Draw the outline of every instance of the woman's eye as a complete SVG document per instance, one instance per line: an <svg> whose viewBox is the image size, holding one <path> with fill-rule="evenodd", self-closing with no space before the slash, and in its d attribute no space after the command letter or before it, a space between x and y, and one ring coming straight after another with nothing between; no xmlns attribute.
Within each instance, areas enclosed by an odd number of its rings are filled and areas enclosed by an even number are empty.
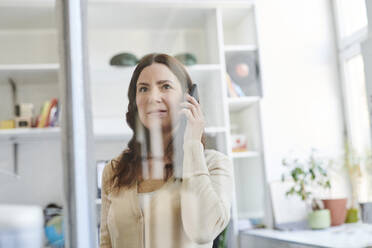
<svg viewBox="0 0 372 248"><path fill-rule="evenodd" d="M147 87L140 87L138 91L140 92L144 92L147 91Z"/></svg>
<svg viewBox="0 0 372 248"><path fill-rule="evenodd" d="M164 84L163 87L165 89L170 89L172 87L168 84Z"/></svg>

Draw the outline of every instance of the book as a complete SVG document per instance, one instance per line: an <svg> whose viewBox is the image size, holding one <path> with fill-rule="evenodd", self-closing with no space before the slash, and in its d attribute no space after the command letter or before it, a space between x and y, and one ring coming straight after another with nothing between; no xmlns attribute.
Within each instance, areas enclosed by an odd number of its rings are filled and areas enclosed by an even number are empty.
<svg viewBox="0 0 372 248"><path fill-rule="evenodd" d="M244 97L245 95L243 91L240 86L235 83L235 82L231 80L231 81L236 93L237 93L239 97Z"/></svg>
<svg viewBox="0 0 372 248"><path fill-rule="evenodd" d="M57 102L57 106L56 104L51 110L49 121L49 126L52 127L59 126L59 114L60 110Z"/></svg>
<svg viewBox="0 0 372 248"><path fill-rule="evenodd" d="M228 96L231 97L238 97L238 95L236 91L235 92L235 88L232 83L231 79L228 73L226 73L226 79L228 90Z"/></svg>
<svg viewBox="0 0 372 248"><path fill-rule="evenodd" d="M41 112L39 116L38 117L37 122L37 126L38 128L42 128L45 127L46 122L49 110L50 102L51 101L45 101L41 110Z"/></svg>
<svg viewBox="0 0 372 248"><path fill-rule="evenodd" d="M45 128L46 127L52 126L50 124L52 109L53 110L53 114L55 113L57 104L58 104L58 100L55 98L53 98L50 103L48 107L46 120L45 124Z"/></svg>
<svg viewBox="0 0 372 248"><path fill-rule="evenodd" d="M231 79L232 84L239 86L242 91L247 96L262 96L261 82L260 77L258 62L258 55L257 51L232 51L227 53L226 54L226 71L229 75ZM239 96L239 89L235 87L235 91Z"/></svg>

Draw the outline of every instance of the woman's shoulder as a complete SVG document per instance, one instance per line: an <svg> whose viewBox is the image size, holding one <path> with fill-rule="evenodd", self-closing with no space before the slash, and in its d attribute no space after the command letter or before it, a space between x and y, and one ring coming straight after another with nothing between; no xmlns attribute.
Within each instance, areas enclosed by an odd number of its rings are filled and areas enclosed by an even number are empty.
<svg viewBox="0 0 372 248"><path fill-rule="evenodd" d="M102 177L102 184L107 187L105 188L110 188L113 176L114 176L114 171L117 167L119 163L122 156L123 156L121 153L120 155L114 158L107 162L103 170Z"/></svg>
<svg viewBox="0 0 372 248"><path fill-rule="evenodd" d="M114 174L114 170L120 161L120 159L122 155L120 155L108 161L105 166L103 172L103 176L106 177L110 177Z"/></svg>

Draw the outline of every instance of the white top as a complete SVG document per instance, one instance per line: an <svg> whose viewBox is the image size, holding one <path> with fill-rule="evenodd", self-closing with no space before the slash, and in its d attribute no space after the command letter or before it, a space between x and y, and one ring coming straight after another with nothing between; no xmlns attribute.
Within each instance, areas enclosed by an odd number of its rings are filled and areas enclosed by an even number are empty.
<svg viewBox="0 0 372 248"><path fill-rule="evenodd" d="M140 206L143 213L143 214L147 214L145 212L145 205L149 204L151 199L153 195L156 191L151 191L153 192L138 193L139 201Z"/></svg>
<svg viewBox="0 0 372 248"><path fill-rule="evenodd" d="M124 188L117 192L112 190L111 183L114 173L113 169L119 164L120 156L105 166L102 179L102 198L100 240L100 248L110 248L133 247L143 248L143 240L145 236L143 232L144 223L148 220L150 239L146 239L146 243L153 248L175 247L192 248L212 248L214 239L227 225L230 219L231 201L233 182L231 160L224 154L214 150L205 149L199 140L188 140L183 143L184 155L182 174L183 180L170 180L166 186L164 185L153 194L149 208L150 218L144 218L139 203L138 184L134 187ZM146 216L146 202L145 197L144 202L144 212Z"/></svg>

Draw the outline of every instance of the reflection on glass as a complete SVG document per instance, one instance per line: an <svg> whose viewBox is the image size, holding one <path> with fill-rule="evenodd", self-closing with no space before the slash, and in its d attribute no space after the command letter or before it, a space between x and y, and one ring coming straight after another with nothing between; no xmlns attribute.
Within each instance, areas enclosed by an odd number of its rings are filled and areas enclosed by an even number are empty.
<svg viewBox="0 0 372 248"><path fill-rule="evenodd" d="M367 102L366 86L365 82L364 73L364 69L363 60L361 55L357 55L346 62L346 67L348 75L347 87L348 103L348 111L351 133L351 138L354 148L360 153L371 147L370 137L370 131L369 114Z"/></svg>
<svg viewBox="0 0 372 248"><path fill-rule="evenodd" d="M133 131L132 137L123 153L105 166L102 179L102 200L100 242L100 247L212 247L213 241L226 227L230 218L232 186L232 178L230 161L226 155L215 150L205 149L204 127L205 123L199 102L188 94L192 86L192 82L184 66L174 57L164 54L149 54L141 59L133 72L128 89L129 102L126 117L127 123Z"/></svg>
<svg viewBox="0 0 372 248"><path fill-rule="evenodd" d="M363 60L361 55L356 55L346 62L347 81L346 85L347 103L347 110L349 125L351 143L353 148L358 155L363 157L367 155L367 151L371 149L371 139L369 115L367 99L366 86ZM359 184L360 190L359 200L365 201L372 197L372 191L370 190L371 186L369 173L366 173L366 166L362 163L362 180L360 186Z"/></svg>
<svg viewBox="0 0 372 248"><path fill-rule="evenodd" d="M366 11L365 0L352 0L354 1L346 0L339 0L339 6L342 29L342 37L346 37L361 29L366 26L367 26L367 16Z"/></svg>

